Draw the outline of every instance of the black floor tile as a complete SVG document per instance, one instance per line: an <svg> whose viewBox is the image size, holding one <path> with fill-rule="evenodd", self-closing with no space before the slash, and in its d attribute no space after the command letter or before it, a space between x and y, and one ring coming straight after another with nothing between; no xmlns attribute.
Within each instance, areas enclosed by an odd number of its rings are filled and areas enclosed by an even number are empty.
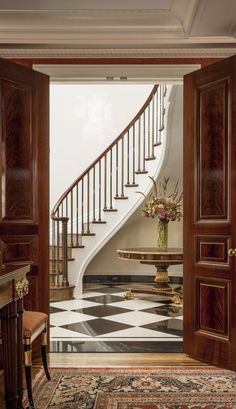
<svg viewBox="0 0 236 409"><path fill-rule="evenodd" d="M141 311L151 313L158 315L173 317L183 316L183 308L180 306L170 304L172 305L168 305L164 305L146 309Z"/></svg>
<svg viewBox="0 0 236 409"><path fill-rule="evenodd" d="M98 302L96 303L104 304L104 305L121 301L125 300L124 299L124 297L115 296L110 294L104 294L106 295L97 296L86 298L84 299L87 301Z"/></svg>
<svg viewBox="0 0 236 409"><path fill-rule="evenodd" d="M107 286L109 287L99 288L97 289L97 293L98 292L106 294L112 294L121 292L125 292L126 290L126 289L118 287L113 287Z"/></svg>
<svg viewBox="0 0 236 409"><path fill-rule="evenodd" d="M164 320L159 322L153 323L147 325L141 326L141 327L149 329L159 331L157 332L162 332L167 334L174 335L182 337L183 333L183 321L181 320L176 319L172 318L173 319Z"/></svg>
<svg viewBox="0 0 236 409"><path fill-rule="evenodd" d="M82 322L63 325L62 328L88 335L92 337L94 337L100 335L108 334L112 332L119 331L125 329L131 328L133 326L111 321L102 318L98 318L93 320Z"/></svg>
<svg viewBox="0 0 236 409"><path fill-rule="evenodd" d="M110 353L119 352L142 353L148 353L152 352L157 353L179 353L183 352L183 346L182 342L178 341L153 342L149 342L121 341L105 341L99 340L99 342L83 341L79 342L75 341L51 341L50 346L50 352L72 352L76 353L81 352L105 352Z"/></svg>
<svg viewBox="0 0 236 409"><path fill-rule="evenodd" d="M98 306L88 307L86 308L74 310L72 311L90 315L97 317L104 317L112 315L124 313L132 311L130 309L120 308L115 306L105 305L100 305Z"/></svg>
<svg viewBox="0 0 236 409"><path fill-rule="evenodd" d="M50 306L50 313L55 313L60 312L67 311L67 310L59 308L52 306Z"/></svg>

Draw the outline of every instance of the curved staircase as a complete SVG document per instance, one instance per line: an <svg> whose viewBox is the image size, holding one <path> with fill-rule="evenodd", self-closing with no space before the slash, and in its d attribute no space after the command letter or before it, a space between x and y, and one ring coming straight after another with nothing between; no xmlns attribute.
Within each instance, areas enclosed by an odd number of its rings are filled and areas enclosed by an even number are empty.
<svg viewBox="0 0 236 409"><path fill-rule="evenodd" d="M152 186L152 182L148 175L156 178L159 173L163 162L166 149L165 126L168 106L167 101L167 95L171 87L164 85L155 85L143 106L137 114L124 130L108 147L74 182L63 194L51 212L50 253L50 301L56 301L69 299L81 296L83 274L89 262L111 237L115 234L142 202L143 196L137 194L137 190L147 195Z"/></svg>

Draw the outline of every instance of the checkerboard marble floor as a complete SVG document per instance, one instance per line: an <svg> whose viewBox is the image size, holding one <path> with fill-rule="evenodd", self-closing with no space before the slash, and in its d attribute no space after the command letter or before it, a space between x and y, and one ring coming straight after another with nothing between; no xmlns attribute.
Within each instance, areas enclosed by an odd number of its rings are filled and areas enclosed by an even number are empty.
<svg viewBox="0 0 236 409"><path fill-rule="evenodd" d="M94 286L94 288L86 289L81 299L50 303L51 352L182 352L183 307L174 305L169 299L157 295L137 294L134 299L124 300L124 294L129 289L127 285L111 286Z"/></svg>

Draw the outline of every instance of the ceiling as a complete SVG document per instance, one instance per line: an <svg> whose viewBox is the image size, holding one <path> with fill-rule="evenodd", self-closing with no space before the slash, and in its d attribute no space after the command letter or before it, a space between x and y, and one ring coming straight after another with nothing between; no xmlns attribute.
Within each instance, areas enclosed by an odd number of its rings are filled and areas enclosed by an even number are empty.
<svg viewBox="0 0 236 409"><path fill-rule="evenodd" d="M126 56L189 57L200 56L218 57L231 55L236 53L236 0L37 0L0 0L0 55L4 57L39 56L69 57L74 56Z"/></svg>

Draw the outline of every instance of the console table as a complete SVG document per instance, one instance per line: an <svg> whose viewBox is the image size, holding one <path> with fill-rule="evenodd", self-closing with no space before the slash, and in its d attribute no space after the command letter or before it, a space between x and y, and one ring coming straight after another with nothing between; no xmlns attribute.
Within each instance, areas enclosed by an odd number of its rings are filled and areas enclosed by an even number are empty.
<svg viewBox="0 0 236 409"><path fill-rule="evenodd" d="M168 267L171 265L177 265L183 263L183 250L176 248L170 248L165 251L160 250L154 247L147 248L143 247L141 248L135 248L119 249L117 250L118 258L126 260L134 260L138 261L143 264L155 265L156 269L156 275L154 279L154 287L151 289L137 289L133 288L125 294L125 298L128 299L132 297L134 293L140 293L157 294L171 298L172 302L176 304L180 304L183 298L182 293L182 287L175 288L173 291L169 284Z"/></svg>
<svg viewBox="0 0 236 409"><path fill-rule="evenodd" d="M5 395L5 399L6 409L18 409L23 408L22 403L23 390L22 381L23 351L22 315L23 311L23 298L28 292L28 281L26 276L30 269L30 265L7 265L5 266L1 266L0 273L0 309L1 329L2 351L2 356L4 373Z"/></svg>

